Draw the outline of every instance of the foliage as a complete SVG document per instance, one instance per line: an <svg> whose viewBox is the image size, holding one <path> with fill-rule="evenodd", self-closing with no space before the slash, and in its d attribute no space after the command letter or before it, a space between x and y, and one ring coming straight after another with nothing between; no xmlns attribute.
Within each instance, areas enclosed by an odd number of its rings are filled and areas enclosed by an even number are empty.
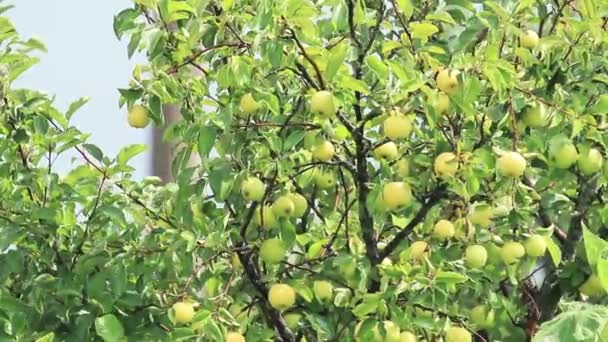
<svg viewBox="0 0 608 342"><path fill-rule="evenodd" d="M38 60L29 53L45 48L38 40L21 40L6 17L0 18L1 63L2 71L0 140L0 340L132 341L223 340L228 332L241 332L248 341L333 341L373 340L398 330L414 332L420 340L437 340L451 327L464 327L480 340L519 341L534 337L540 341L553 341L557 336L586 341L605 321L608 262L606 188L608 168L596 159L577 164L593 147L606 156L608 99L606 94L608 5L603 1L545 1L291 0L134 0L133 6L115 15L114 30L118 38L128 40L128 56L144 52L149 62L136 67L128 87L120 89L120 104L131 110L143 104L156 126L166 125L163 113L169 105L179 107L182 119L168 126L164 137L178 146L171 167L176 182L163 185L154 177L133 181L128 161L145 147L127 146L116 156L107 156L69 121L86 99L77 100L65 113L53 107L52 98L39 92L12 88L12 82ZM531 234L543 235L547 253L539 258L520 255L520 248ZM254 177L263 180L265 192L260 202L248 202L240 192L243 182ZM482 302L494 315L492 326L476 327L469 321L470 310ZM75 149L79 165L63 176L52 170L56 157ZM259 247L268 239L278 239L282 248L267 265L258 258ZM181 324L171 307L184 301L197 306L192 323ZM463 261L469 245L482 245L488 257L477 257L474 268ZM297 210L294 193L302 194L307 204L302 217L283 217ZM435 223L447 220L440 238L433 234ZM516 256L500 248L520 241ZM315 281L329 282L324 291L312 289ZM281 293L292 294L290 287L296 291L295 305ZM407 116L384 126L389 116ZM271 306L267 298L270 286L275 289ZM270 207L281 197L280 211ZM323 142L323 153L311 153ZM571 335L573 323L581 334ZM405 128L390 129L402 122Z"/></svg>

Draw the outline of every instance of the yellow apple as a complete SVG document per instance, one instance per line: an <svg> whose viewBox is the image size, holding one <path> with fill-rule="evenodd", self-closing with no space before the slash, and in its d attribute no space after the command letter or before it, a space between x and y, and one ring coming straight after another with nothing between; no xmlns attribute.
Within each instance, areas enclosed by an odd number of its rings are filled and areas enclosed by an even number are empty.
<svg viewBox="0 0 608 342"><path fill-rule="evenodd" d="M504 244L501 249L500 252L501 257L504 263L508 264L512 264L516 263L525 255L526 251L524 247L521 243L513 241L509 241Z"/></svg>
<svg viewBox="0 0 608 342"><path fill-rule="evenodd" d="M336 185L336 181L335 174L332 172L328 171L322 172L324 171L320 171L315 173L314 177L314 181L318 188L325 189L333 187Z"/></svg>
<svg viewBox="0 0 608 342"><path fill-rule="evenodd" d="M322 302L325 301L331 300L333 297L333 287L331 283L327 281L314 281L313 284L313 291L317 299Z"/></svg>
<svg viewBox="0 0 608 342"><path fill-rule="evenodd" d="M506 152L499 158L496 164L498 171L502 176L515 178L523 175L526 168L526 160L520 153L516 152Z"/></svg>
<svg viewBox="0 0 608 342"><path fill-rule="evenodd" d="M446 330L445 337L445 342L471 342L472 340L472 336L470 332L466 329L461 327L451 327Z"/></svg>
<svg viewBox="0 0 608 342"><path fill-rule="evenodd" d="M599 297L605 295L606 291L602 285L601 280L593 273L579 288L580 293L588 297Z"/></svg>
<svg viewBox="0 0 608 342"><path fill-rule="evenodd" d="M295 205L290 196L288 195L283 195L276 199L273 205L273 212L276 217L289 217L294 214L295 209Z"/></svg>
<svg viewBox="0 0 608 342"><path fill-rule="evenodd" d="M382 195L382 202L386 208L390 210L394 210L412 203L413 197L410 186L406 183L402 182L391 182L384 185Z"/></svg>
<svg viewBox="0 0 608 342"><path fill-rule="evenodd" d="M416 335L409 331L403 331L405 332L401 332L399 342L418 342L417 337Z"/></svg>
<svg viewBox="0 0 608 342"><path fill-rule="evenodd" d="M443 69L437 74L436 81L437 88L445 93L450 95L455 93L456 89L457 91L459 81L458 80L459 71L453 70Z"/></svg>
<svg viewBox="0 0 608 342"><path fill-rule="evenodd" d="M494 215L493 208L485 203L475 203L471 208L468 215L468 218L471 223L477 226L484 228L488 228L492 223Z"/></svg>
<svg viewBox="0 0 608 342"><path fill-rule="evenodd" d="M471 311L470 316L471 322L477 327L483 329L493 327L495 319L494 311L490 308L483 304L475 306Z"/></svg>
<svg viewBox="0 0 608 342"><path fill-rule="evenodd" d="M272 238L264 241L260 246L259 255L263 262L270 264L277 264L281 262L285 257L285 248L282 241L276 238Z"/></svg>
<svg viewBox="0 0 608 342"><path fill-rule="evenodd" d="M410 258L413 260L418 260L420 259L426 254L428 246L428 243L424 241L416 241L411 244L409 248L410 252Z"/></svg>
<svg viewBox="0 0 608 342"><path fill-rule="evenodd" d="M446 240L454 236L455 232L455 228L453 224L449 221L444 219L438 221L435 225L433 230L433 234L437 239L442 240Z"/></svg>
<svg viewBox="0 0 608 342"><path fill-rule="evenodd" d="M454 176L458 169L459 163L455 154L450 152L443 152L437 156L434 162L434 170L437 175L441 177L447 177Z"/></svg>
<svg viewBox="0 0 608 342"><path fill-rule="evenodd" d="M544 127L548 124L547 119L546 107L540 103L535 105L526 107L524 111L523 119L523 123L527 126L533 128L537 128Z"/></svg>
<svg viewBox="0 0 608 342"><path fill-rule="evenodd" d="M328 141L324 141L312 147L312 154L314 159L324 162L330 161L333 157L335 154L335 149L332 143Z"/></svg>
<svg viewBox="0 0 608 342"><path fill-rule="evenodd" d="M241 98L240 103L240 107L242 111L244 114L248 115L256 111L260 108L260 104L256 101L251 93L247 93Z"/></svg>
<svg viewBox="0 0 608 342"><path fill-rule="evenodd" d="M486 263L488 258L488 254L486 248L481 245L471 245L466 248L465 253L465 262L468 267L475 268L479 268L484 267Z"/></svg>
<svg viewBox="0 0 608 342"><path fill-rule="evenodd" d="M396 174L400 177L404 178L409 176L409 163L407 159L400 159L400 160L396 162L394 166Z"/></svg>
<svg viewBox="0 0 608 342"><path fill-rule="evenodd" d="M522 47L529 49L533 49L537 47L539 43L540 38L536 32L531 30L526 30L520 37L520 43Z"/></svg>
<svg viewBox="0 0 608 342"><path fill-rule="evenodd" d="M531 235L526 241L525 246L526 254L532 257L540 257L545 255L547 247L547 244L544 237L538 234Z"/></svg>
<svg viewBox="0 0 608 342"><path fill-rule="evenodd" d="M319 91L312 95L311 102L311 109L313 112L322 114L328 116L335 114L337 109L334 100L333 94L328 91Z"/></svg>
<svg viewBox="0 0 608 342"><path fill-rule="evenodd" d="M392 140L402 139L407 137L411 134L413 124L411 118L401 115L391 115L384 121L383 126L384 136Z"/></svg>
<svg viewBox="0 0 608 342"><path fill-rule="evenodd" d="M581 154L578 160L577 165L579 170L583 175L588 176L600 171L602 167L603 163L603 157L600 151L595 148L590 148L586 154L585 153Z"/></svg>
<svg viewBox="0 0 608 342"><path fill-rule="evenodd" d="M551 159L554 161L554 165L558 168L562 169L566 169L570 167L577 161L578 157L578 153L576 148L570 141L558 140L550 144L549 151Z"/></svg>
<svg viewBox="0 0 608 342"><path fill-rule="evenodd" d="M294 211L292 216L298 218L303 216L306 212L308 205L307 199L302 195L300 193L295 192L293 193L287 194L294 204Z"/></svg>
<svg viewBox="0 0 608 342"><path fill-rule="evenodd" d="M302 317L302 315L298 313L289 313L284 316L284 319L286 323L288 328L293 331L293 330L297 330L300 321Z"/></svg>
<svg viewBox="0 0 608 342"><path fill-rule="evenodd" d="M241 193L244 199L248 201L260 201L263 199L265 192L265 185L259 178L255 177L248 177L243 183L241 187Z"/></svg>
<svg viewBox="0 0 608 342"><path fill-rule="evenodd" d="M148 111L144 106L138 105L134 105L129 112L127 117L129 125L135 128L145 128L149 124L150 120L149 116Z"/></svg>
<svg viewBox="0 0 608 342"><path fill-rule="evenodd" d="M290 285L284 284L275 284L270 287L268 294L268 301L272 307L278 310L283 310L287 309L291 307L295 304L296 297L296 293Z"/></svg>
<svg viewBox="0 0 608 342"><path fill-rule="evenodd" d="M442 114L448 110L450 105L450 100L449 96L445 93L444 92L440 92L437 94L437 98L434 107L437 114Z"/></svg>
<svg viewBox="0 0 608 342"><path fill-rule="evenodd" d="M275 227L277 223L277 219L274 214L272 207L268 206L263 206L263 210L262 208L261 211L259 205L254 214L254 220L257 225L267 229Z"/></svg>
<svg viewBox="0 0 608 342"><path fill-rule="evenodd" d="M193 303L187 302L176 302L172 307L173 312L175 321L178 324L187 324L191 322L195 314Z"/></svg>
<svg viewBox="0 0 608 342"><path fill-rule="evenodd" d="M374 157L379 160L383 159L388 160L395 160L398 156L398 149L395 143L391 141L389 141L379 146L374 149Z"/></svg>
<svg viewBox="0 0 608 342"><path fill-rule="evenodd" d="M246 342L246 341L243 335L237 332L229 332L226 336L226 342Z"/></svg>

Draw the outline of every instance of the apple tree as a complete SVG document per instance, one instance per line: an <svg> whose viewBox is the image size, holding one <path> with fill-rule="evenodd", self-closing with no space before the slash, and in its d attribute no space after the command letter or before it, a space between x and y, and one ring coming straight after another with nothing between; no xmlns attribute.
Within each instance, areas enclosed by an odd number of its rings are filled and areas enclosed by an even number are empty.
<svg viewBox="0 0 608 342"><path fill-rule="evenodd" d="M134 0L132 6L115 15L114 32L128 43L128 55L145 54L147 62L137 66L127 87L118 90L126 121L136 129L152 123L166 128L164 138L176 146L171 168L176 182L163 185L154 178L132 180L129 159L144 149L141 145L125 147L117 156L107 156L69 121L85 100L79 100L62 113L44 93L11 88L11 81L35 62L29 50L44 48L38 41L20 39L6 18L1 21L3 49L1 170L2 182L0 257L4 266L0 271L0 340L41 340L170 341L192 339L211 341L526 341L599 341L608 334L608 240L607 175L608 62L603 54L608 44L608 4L598 0L573 1L261 0ZM78 166L65 176L53 171L53 160L67 151L75 152ZM178 108L182 117L176 122L164 122L167 108Z"/></svg>

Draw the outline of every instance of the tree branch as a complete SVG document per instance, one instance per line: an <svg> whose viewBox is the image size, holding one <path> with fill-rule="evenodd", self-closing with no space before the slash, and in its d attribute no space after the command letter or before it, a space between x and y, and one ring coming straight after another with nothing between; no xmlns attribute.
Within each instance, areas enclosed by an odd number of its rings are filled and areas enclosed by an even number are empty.
<svg viewBox="0 0 608 342"><path fill-rule="evenodd" d="M411 221L400 231L399 231L380 253L380 258L382 259L391 255L392 253L399 245L413 230L416 226L424 220L427 214L433 206L434 206L443 198L446 188L443 184L438 186L427 198L426 202L422 206Z"/></svg>

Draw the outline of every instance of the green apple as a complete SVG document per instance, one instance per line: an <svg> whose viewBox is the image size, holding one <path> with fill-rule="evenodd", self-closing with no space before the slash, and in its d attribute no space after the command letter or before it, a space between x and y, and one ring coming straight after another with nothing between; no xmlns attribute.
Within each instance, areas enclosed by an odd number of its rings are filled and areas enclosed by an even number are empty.
<svg viewBox="0 0 608 342"><path fill-rule="evenodd" d="M400 338L399 342L417 342L417 336L413 333L409 331L404 331L400 333Z"/></svg>
<svg viewBox="0 0 608 342"><path fill-rule="evenodd" d="M523 175L526 168L526 160L520 153L516 152L506 152L499 158L496 164L499 174L506 177L511 177L515 178Z"/></svg>
<svg viewBox="0 0 608 342"><path fill-rule="evenodd" d="M317 299L322 302L331 300L333 297L333 287L331 283L327 281L314 281L313 284L313 291Z"/></svg>
<svg viewBox="0 0 608 342"><path fill-rule="evenodd" d="M445 337L445 342L471 342L472 340L472 336L470 332L466 329L461 327L450 327L446 330Z"/></svg>
<svg viewBox="0 0 608 342"><path fill-rule="evenodd" d="M522 47L529 49L533 49L537 47L539 43L540 38L536 32L531 30L526 30L520 37L520 43Z"/></svg>
<svg viewBox="0 0 608 342"><path fill-rule="evenodd" d="M333 94L328 91L319 91L312 95L311 102L311 110L315 113L319 113L328 116L335 114L337 110L334 100Z"/></svg>
<svg viewBox="0 0 608 342"><path fill-rule="evenodd" d="M523 123L527 126L532 128L536 128L545 127L548 122L546 110L545 106L541 104L536 104L536 105L525 107L523 115Z"/></svg>
<svg viewBox="0 0 608 342"><path fill-rule="evenodd" d="M297 218L301 217L305 214L308 207L308 203L306 198L302 195L299 193L296 192L292 193L287 194L294 204L294 211L292 216Z"/></svg>
<svg viewBox="0 0 608 342"><path fill-rule="evenodd" d="M459 165L457 157L454 153L448 152L443 152L437 156L434 162L434 170L437 175L441 177L447 177L454 176L458 169Z"/></svg>
<svg viewBox="0 0 608 342"><path fill-rule="evenodd" d="M248 201L260 201L263 199L265 192L265 185L259 178L255 177L248 177L242 184L241 189L241 193L244 199Z"/></svg>
<svg viewBox="0 0 608 342"><path fill-rule="evenodd" d="M277 219L273 212L272 207L268 206L263 206L263 210L258 206L254 214L254 220L257 225L267 229L275 227L277 223Z"/></svg>
<svg viewBox="0 0 608 342"><path fill-rule="evenodd" d="M580 293L588 297L599 297L605 295L606 291L602 285L601 280L593 273L579 288Z"/></svg>
<svg viewBox="0 0 608 342"><path fill-rule="evenodd" d="M579 170L583 175L588 176L598 172L601 170L603 163L603 157L600 151L595 148L591 148L586 153L582 153L579 158L577 164Z"/></svg>
<svg viewBox="0 0 608 342"><path fill-rule="evenodd" d="M175 321L178 324L187 324L191 322L195 314L194 306L193 303L187 302L176 302L172 307L172 309Z"/></svg>
<svg viewBox="0 0 608 342"><path fill-rule="evenodd" d="M298 313L289 313L284 316L284 319L286 323L288 328L293 331L297 330L300 321L302 317L302 315Z"/></svg>
<svg viewBox="0 0 608 342"><path fill-rule="evenodd" d="M328 141L324 141L312 147L312 154L314 159L324 162L330 161L333 157L335 154L335 149L332 143Z"/></svg>
<svg viewBox="0 0 608 342"><path fill-rule="evenodd" d="M386 319L383 323L385 332L384 342L400 342L400 334L401 332L399 326L397 326L394 322L387 320Z"/></svg>
<svg viewBox="0 0 608 342"><path fill-rule="evenodd" d="M500 251L500 256L504 263L508 264L512 264L516 263L525 255L526 251L524 247L520 242L510 241L505 243L502 247Z"/></svg>
<svg viewBox="0 0 608 342"><path fill-rule="evenodd" d="M398 114L389 116L383 123L383 130L385 137L386 137L392 140L396 140L406 138L411 134L413 124L411 119L403 115Z"/></svg>
<svg viewBox="0 0 608 342"><path fill-rule="evenodd" d="M318 188L325 189L334 187L336 185L336 181L335 174L332 172L328 171L322 172L324 171L320 171L315 173L314 177L314 181Z"/></svg>
<svg viewBox="0 0 608 342"><path fill-rule="evenodd" d="M398 149L395 143L391 141L389 141L375 148L373 153L375 158L379 160L395 160L398 156Z"/></svg>
<svg viewBox="0 0 608 342"><path fill-rule="evenodd" d="M529 237L526 241L524 245L525 245L526 254L532 257L540 257L545 255L547 247L547 244L544 237L538 234L534 234Z"/></svg>
<svg viewBox="0 0 608 342"><path fill-rule="evenodd" d="M468 218L471 223L477 226L484 228L488 228L491 224L494 216L494 212L492 207L484 203L475 203L471 208L468 214Z"/></svg>
<svg viewBox="0 0 608 342"><path fill-rule="evenodd" d="M495 321L495 315L493 310L486 305L481 304L476 306L472 309L470 313L470 317L471 321L476 327L484 329L489 328L493 326Z"/></svg>
<svg viewBox="0 0 608 342"><path fill-rule="evenodd" d="M410 245L409 249L410 253L409 254L411 259L414 260L418 260L422 258L427 252L428 247L428 243L424 241L415 241Z"/></svg>
<svg viewBox="0 0 608 342"><path fill-rule="evenodd" d="M246 342L246 341L243 335L237 332L230 332L226 335L226 339L225 342Z"/></svg>
<svg viewBox="0 0 608 342"><path fill-rule="evenodd" d="M455 70L444 69L439 71L436 78L436 84L438 89L445 93L450 95L456 93L454 92L458 89L459 81L458 82L459 71Z"/></svg>
<svg viewBox="0 0 608 342"><path fill-rule="evenodd" d="M272 206L273 212L276 217L290 217L294 214L295 210L295 205L294 203L289 195L284 195L277 198Z"/></svg>
<svg viewBox="0 0 608 342"><path fill-rule="evenodd" d="M260 246L259 255L263 262L270 264L277 264L281 262L285 257L286 251L283 242L279 239L273 238L264 241Z"/></svg>
<svg viewBox="0 0 608 342"><path fill-rule="evenodd" d="M449 96L445 93L440 91L437 95L437 97L435 105L435 110L438 114L442 114L448 110L450 105L450 100Z"/></svg>
<svg viewBox="0 0 608 342"><path fill-rule="evenodd" d="M260 104L256 101L251 93L247 93L241 98L240 103L240 107L242 111L244 114L248 115L256 111L260 108Z"/></svg>
<svg viewBox="0 0 608 342"><path fill-rule="evenodd" d="M551 158L554 162L554 165L558 168L562 169L566 169L570 167L577 161L578 157L578 153L576 148L570 141L564 140L557 140L551 142L549 148L549 153Z"/></svg>
<svg viewBox="0 0 608 342"><path fill-rule="evenodd" d="M454 236L455 232L455 228L453 224L449 221L444 219L438 221L435 225L433 230L433 234L437 239L441 240L445 240L449 239Z"/></svg>
<svg viewBox="0 0 608 342"><path fill-rule="evenodd" d="M488 253L485 247L481 245L471 245L466 248L465 253L465 263L468 267L475 268L481 268L485 266L488 258Z"/></svg>
<svg viewBox="0 0 608 342"><path fill-rule="evenodd" d="M149 116L148 111L145 106L138 105L134 105L129 112L127 118L129 125L135 128L145 128L149 124L150 120Z"/></svg>
<svg viewBox="0 0 608 342"><path fill-rule="evenodd" d="M272 307L278 310L285 310L291 307L295 304L296 298L296 293L292 287L286 284L273 284L270 288L268 292L268 301Z"/></svg>
<svg viewBox="0 0 608 342"><path fill-rule="evenodd" d="M395 163L394 168L396 173L399 177L404 178L409 176L409 163L407 159L401 159Z"/></svg>
<svg viewBox="0 0 608 342"><path fill-rule="evenodd" d="M406 183L402 182L391 182L384 185L382 195L382 202L385 207L390 210L394 210L412 203L413 197L410 186Z"/></svg>

